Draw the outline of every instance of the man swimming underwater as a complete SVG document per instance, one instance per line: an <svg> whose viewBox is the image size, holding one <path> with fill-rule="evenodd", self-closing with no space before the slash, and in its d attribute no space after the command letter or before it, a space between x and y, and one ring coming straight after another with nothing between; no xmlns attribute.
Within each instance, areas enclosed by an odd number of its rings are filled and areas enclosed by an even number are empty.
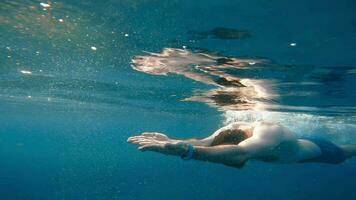
<svg viewBox="0 0 356 200"><path fill-rule="evenodd" d="M230 124L218 130L210 136L204 139L199 140L195 139L181 140L171 139L162 133L150 132L141 133L141 135L128 138L128 142L138 145L140 151L151 151L169 155L178 156L185 160L191 159L223 164L229 166L239 168L243 167L246 162L250 160L258 160L273 163L300 163L315 162L333 164L338 164L343 162L347 159L356 156L356 145L344 145L338 146L327 140L315 138L297 138L295 134L286 128L278 124L264 121L251 123L239 122Z"/></svg>

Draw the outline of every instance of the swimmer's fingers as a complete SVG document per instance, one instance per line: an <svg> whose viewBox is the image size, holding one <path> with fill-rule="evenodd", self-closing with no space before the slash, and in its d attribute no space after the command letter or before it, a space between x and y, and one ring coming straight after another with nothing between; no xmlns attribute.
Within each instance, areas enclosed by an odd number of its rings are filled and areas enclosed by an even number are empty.
<svg viewBox="0 0 356 200"><path fill-rule="evenodd" d="M141 136L131 136L133 137L129 137L127 140L128 142L139 139Z"/></svg>
<svg viewBox="0 0 356 200"><path fill-rule="evenodd" d="M148 143L152 143L152 141L150 140L136 140L131 142L132 144L136 144L140 145L142 143L146 143L144 142Z"/></svg>
<svg viewBox="0 0 356 200"><path fill-rule="evenodd" d="M133 137L129 137L127 140L127 142L131 142L131 143L139 139L139 136L131 136Z"/></svg>
<svg viewBox="0 0 356 200"><path fill-rule="evenodd" d="M131 143L136 144L141 141L145 139L136 137L131 137L129 138L128 138L127 142Z"/></svg>
<svg viewBox="0 0 356 200"><path fill-rule="evenodd" d="M143 134L138 136L133 136L128 138L127 142L130 142L143 139L159 140L163 141L166 140L168 140L168 137L165 137L161 135L157 135L152 133L145 133L147 134Z"/></svg>
<svg viewBox="0 0 356 200"><path fill-rule="evenodd" d="M129 138L128 141L129 142L133 144L135 144L141 146L149 144L165 144L168 142L166 141L157 140L154 138L144 137L140 137L136 136L135 137Z"/></svg>
<svg viewBox="0 0 356 200"><path fill-rule="evenodd" d="M142 142L157 142L157 141L151 138L144 138L140 137L136 137L134 138L130 138L129 137L128 142L135 144L138 144Z"/></svg>
<svg viewBox="0 0 356 200"><path fill-rule="evenodd" d="M140 135L145 136L147 136L151 137L156 135L156 133L154 132L144 132Z"/></svg>
<svg viewBox="0 0 356 200"><path fill-rule="evenodd" d="M148 137L140 135L139 136L135 136L129 137L127 141L129 142L137 140L146 139L155 139L152 137Z"/></svg>
<svg viewBox="0 0 356 200"><path fill-rule="evenodd" d="M168 136L167 136L164 134L156 132L145 132L141 134L142 136L151 137L161 140L167 140L169 139Z"/></svg>
<svg viewBox="0 0 356 200"><path fill-rule="evenodd" d="M144 133L138 136L133 136L128 138L127 142L131 142L131 143L135 141L142 140L151 140L162 141L166 141L170 140L166 135L158 133L146 133L148 132Z"/></svg>

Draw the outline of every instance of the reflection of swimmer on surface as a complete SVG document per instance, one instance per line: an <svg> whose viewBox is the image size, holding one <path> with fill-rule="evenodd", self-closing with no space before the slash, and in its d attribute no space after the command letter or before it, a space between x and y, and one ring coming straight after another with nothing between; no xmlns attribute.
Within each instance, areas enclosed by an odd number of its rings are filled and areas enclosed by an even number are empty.
<svg viewBox="0 0 356 200"><path fill-rule="evenodd" d="M185 49L166 48L160 53L148 53L148 55L140 56L136 56L132 59L133 69L142 72L154 75L163 75L174 74L181 75L196 81L211 85L217 86L218 88L184 99L188 101L197 101L204 102L221 110L242 110L251 109L262 103L272 95L271 91L265 92L267 84L262 80L255 80L244 78L240 78L227 73L226 70L242 70L267 61L260 59L244 59L220 56L207 54L208 53L195 52ZM264 84L264 88L260 86Z"/></svg>
<svg viewBox="0 0 356 200"><path fill-rule="evenodd" d="M179 156L186 160L191 159L223 164L228 166L240 168L249 160L258 160L271 163L303 163L312 162L317 163L338 164L343 162L347 159L356 156L356 145L344 145L338 146L327 140L316 138L297 138L295 134L283 126L273 123L260 121L252 123L238 122L230 124L218 130L210 136L204 139L199 140L195 139L183 140L170 139L166 135L159 133L143 133L138 136L129 137L128 142L138 145L141 151L152 151L168 155Z"/></svg>

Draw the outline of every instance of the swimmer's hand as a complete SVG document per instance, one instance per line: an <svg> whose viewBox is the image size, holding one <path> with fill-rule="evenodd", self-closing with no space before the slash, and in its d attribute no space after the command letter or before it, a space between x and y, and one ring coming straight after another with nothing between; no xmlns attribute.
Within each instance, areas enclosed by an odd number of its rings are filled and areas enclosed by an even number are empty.
<svg viewBox="0 0 356 200"><path fill-rule="evenodd" d="M169 138L165 135L161 133L151 132L145 132L138 136L129 137L127 141L133 144L139 145L138 149L142 151L151 151L169 155L180 156L186 152L188 148L188 144L179 140L174 140Z"/></svg>
<svg viewBox="0 0 356 200"><path fill-rule="evenodd" d="M150 140L165 141L171 140L169 137L164 134L156 132L145 132L140 135L138 136L129 137L127 141L133 143L132 141L146 140Z"/></svg>

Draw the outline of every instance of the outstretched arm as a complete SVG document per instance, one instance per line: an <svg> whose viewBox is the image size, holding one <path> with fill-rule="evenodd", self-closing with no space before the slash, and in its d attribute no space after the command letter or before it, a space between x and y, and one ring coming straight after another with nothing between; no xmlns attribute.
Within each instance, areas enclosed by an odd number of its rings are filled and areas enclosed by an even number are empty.
<svg viewBox="0 0 356 200"><path fill-rule="evenodd" d="M194 145L193 150L192 159L211 162L224 164L225 165L236 167L241 167L246 160L247 156L246 152L240 147L236 145L222 145L210 147L206 147L197 145ZM129 137L128 142L139 145L139 150L144 151L151 151L158 152L163 154L177 156L181 156L188 151L188 147L189 143L179 140L172 140L167 137L163 137L166 135L161 135L150 133L144 133L139 136Z"/></svg>
<svg viewBox="0 0 356 200"><path fill-rule="evenodd" d="M193 139L195 138L189 139L172 139L170 138L166 135L162 133L154 132L145 132L138 136L129 137L128 142L135 143L132 141L138 140L142 140L153 139L157 141L162 141L179 142L183 142L191 144L195 146L210 146L210 144L213 138L212 139L210 135L208 138L200 139Z"/></svg>
<svg viewBox="0 0 356 200"><path fill-rule="evenodd" d="M198 160L211 162L224 164L225 165L239 168L242 167L247 160L248 159L247 152L242 148L237 145L218 145L220 146L204 147L200 146L194 147L193 159Z"/></svg>

